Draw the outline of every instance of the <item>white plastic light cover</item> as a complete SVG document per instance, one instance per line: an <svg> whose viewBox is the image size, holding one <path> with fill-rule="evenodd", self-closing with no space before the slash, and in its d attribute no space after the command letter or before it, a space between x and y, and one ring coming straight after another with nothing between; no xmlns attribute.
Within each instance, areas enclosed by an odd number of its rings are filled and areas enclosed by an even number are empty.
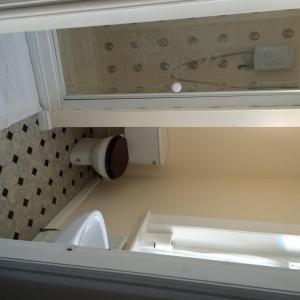
<svg viewBox="0 0 300 300"><path fill-rule="evenodd" d="M265 47L255 48L254 55L254 69L257 71L283 70L291 69L293 67L294 57L294 52L292 47L288 45L280 45L282 46Z"/></svg>

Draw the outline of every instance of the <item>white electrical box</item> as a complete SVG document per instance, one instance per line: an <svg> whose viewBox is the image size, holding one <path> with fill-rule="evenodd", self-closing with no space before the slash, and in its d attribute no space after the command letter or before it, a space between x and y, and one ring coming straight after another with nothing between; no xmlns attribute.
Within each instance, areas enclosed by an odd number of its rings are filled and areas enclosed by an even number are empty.
<svg viewBox="0 0 300 300"><path fill-rule="evenodd" d="M291 69L293 65L294 59L293 47L286 45L281 45L283 46L263 47L259 48L255 48L254 55L254 69L257 71L281 70Z"/></svg>

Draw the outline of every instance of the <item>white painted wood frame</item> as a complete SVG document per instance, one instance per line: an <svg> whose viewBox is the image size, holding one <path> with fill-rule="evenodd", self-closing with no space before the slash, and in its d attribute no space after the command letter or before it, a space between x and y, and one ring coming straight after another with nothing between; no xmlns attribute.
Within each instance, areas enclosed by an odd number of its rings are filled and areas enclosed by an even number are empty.
<svg viewBox="0 0 300 300"><path fill-rule="evenodd" d="M300 108L275 108L273 109L184 109L138 110L134 109L122 110L68 110L43 112L39 114L40 124L45 131L57 127L142 127L234 127L300 127Z"/></svg>
<svg viewBox="0 0 300 300"><path fill-rule="evenodd" d="M245 13L294 9L300 8L300 2L297 0L253 0L249 1L241 0L107 0L97 1L93 0L83 1L61 1L54 3L35 5L25 5L26 1L22 3L21 7L14 5L9 8L9 0L0 2L0 32L27 31L43 30L63 28L94 26L131 23L178 19Z"/></svg>
<svg viewBox="0 0 300 300"><path fill-rule="evenodd" d="M29 46L41 103L44 111L40 116L40 121L42 129L50 129L54 127L108 127L158 127L287 127L300 127L300 90L266 91L223 92L201 93L183 93L178 95L170 94L143 94L71 96L65 96L64 82L55 32L51 31L27 33Z"/></svg>
<svg viewBox="0 0 300 300"><path fill-rule="evenodd" d="M63 1L61 0L0 0L0 8L7 8L22 7L28 5L37 5L53 3L58 3Z"/></svg>
<svg viewBox="0 0 300 300"><path fill-rule="evenodd" d="M62 126L109 126L113 127L124 126L174 126L187 127L191 126L218 127L230 127L234 126L259 127L266 126L282 127L299 126L300 90L271 91L220 92L206 93L159 94L121 95L66 96L62 70L55 31L40 31L32 33L27 33L30 50L42 107L47 112L40 115L42 128L47 129ZM185 1L159 0L151 1L131 1L84 1L84 9L81 1L56 4L51 6L46 5L10 10L0 10L0 31L5 27L1 22L12 20L15 25L21 20L28 23L22 25L22 30L29 29L30 19L35 25L39 24L37 29L64 27L116 24L132 22L150 21L191 17L253 12L300 8L300 2L291 0L283 1L266 0L262 1L218 0L199 1L195 0ZM98 22L91 24L81 22L90 22L89 14L96 14ZM65 22L64 26L55 26L57 19L62 17ZM38 24L36 18L50 22L46 27L40 26L43 22ZM67 21L71 15L72 23ZM77 17L83 21L77 23Z"/></svg>
<svg viewBox="0 0 300 300"><path fill-rule="evenodd" d="M102 271L112 271L118 274L125 273L129 276L134 274L142 276L150 276L164 279L169 278L176 279L180 282L189 282L213 284L235 287L242 287L250 289L257 289L279 293L291 293L299 296L300 292L300 272L295 270L279 268L255 266L236 263L218 262L191 258L175 257L155 254L139 253L121 250L104 250L82 247L77 248L69 245L26 241L20 241L0 239L0 260L21 261L25 261L33 263L49 263L53 265L58 265L71 266L87 270L90 269ZM67 249L73 249L69 252Z"/></svg>
<svg viewBox="0 0 300 300"><path fill-rule="evenodd" d="M64 91L63 78L60 78L61 74L59 67L59 59L56 55L55 43L53 33L50 31L44 31L40 32L32 32L26 33L26 36L28 45L37 88L41 107L45 110L61 110L64 96Z"/></svg>

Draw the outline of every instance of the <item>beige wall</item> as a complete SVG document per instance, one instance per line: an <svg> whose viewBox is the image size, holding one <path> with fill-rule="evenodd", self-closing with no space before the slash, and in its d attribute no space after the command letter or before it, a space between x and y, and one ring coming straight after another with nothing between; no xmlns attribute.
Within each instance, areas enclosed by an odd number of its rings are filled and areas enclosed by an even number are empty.
<svg viewBox="0 0 300 300"><path fill-rule="evenodd" d="M146 168L138 171L143 171L144 176L135 176L136 168L131 168L126 176L118 180L109 182L101 182L76 211L68 221L72 219L83 212L95 209L102 211L110 233L117 236L129 235L140 217L149 210L158 213L174 214L205 217L239 219L285 223L300 223L299 213L300 207L300 164L299 160L300 152L300 129L225 129L173 128L169 130L170 140L170 155L168 163L161 169Z"/></svg>
<svg viewBox="0 0 300 300"><path fill-rule="evenodd" d="M191 216L238 219L285 223L299 223L300 197L299 191L300 183L299 179L216 178L176 177L131 177L127 176L117 181L101 183L96 188L74 214L72 219L81 213L95 209L99 209L103 213L109 232L114 235L129 235L141 216L150 210L156 213L175 214Z"/></svg>
<svg viewBox="0 0 300 300"><path fill-rule="evenodd" d="M165 167L159 170L148 169L135 167L129 170L131 174L143 172L146 174L167 174L180 175L180 173L195 176L262 176L281 177L300 176L300 128L168 128L170 145L168 162Z"/></svg>

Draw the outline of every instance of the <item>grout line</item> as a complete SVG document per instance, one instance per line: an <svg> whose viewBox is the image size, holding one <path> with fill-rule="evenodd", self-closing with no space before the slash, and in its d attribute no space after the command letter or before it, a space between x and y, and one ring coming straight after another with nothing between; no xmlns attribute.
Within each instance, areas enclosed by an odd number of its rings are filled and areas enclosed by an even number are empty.
<svg viewBox="0 0 300 300"><path fill-rule="evenodd" d="M44 227L47 228L53 228L60 229L60 227L64 222L76 209L86 198L94 189L96 186L101 180L98 176L95 176L87 183L71 201Z"/></svg>

